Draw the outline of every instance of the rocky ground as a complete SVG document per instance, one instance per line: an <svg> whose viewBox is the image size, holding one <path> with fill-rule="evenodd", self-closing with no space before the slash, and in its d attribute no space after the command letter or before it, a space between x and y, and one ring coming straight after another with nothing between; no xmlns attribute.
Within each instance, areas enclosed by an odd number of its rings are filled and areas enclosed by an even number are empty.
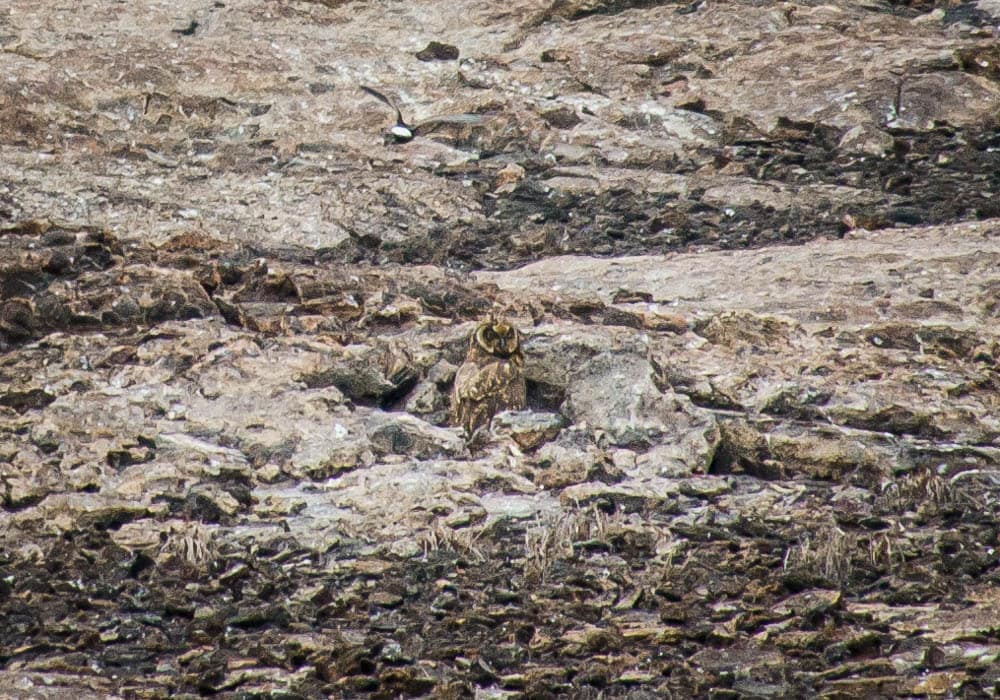
<svg viewBox="0 0 1000 700"><path fill-rule="evenodd" d="M214 696L231 697L1000 697L1000 100L997 2L678 3L599 0L486 2L269 2L47 3L13 0L0 9L0 696L27 698ZM446 423L450 386L475 320L495 309L507 313L524 332L530 410L497 417L489 434L471 442ZM394 115L357 85L386 91L414 123L445 112L480 115L398 145L382 138Z"/></svg>

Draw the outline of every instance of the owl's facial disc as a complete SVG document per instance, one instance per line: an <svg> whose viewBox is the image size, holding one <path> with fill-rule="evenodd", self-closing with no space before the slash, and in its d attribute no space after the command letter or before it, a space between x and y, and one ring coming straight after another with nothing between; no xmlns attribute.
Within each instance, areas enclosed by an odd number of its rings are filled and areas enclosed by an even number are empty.
<svg viewBox="0 0 1000 700"><path fill-rule="evenodd" d="M478 346L491 354L502 357L508 357L518 350L519 344L517 331L507 323L502 322L485 323L478 327L475 333L475 341Z"/></svg>

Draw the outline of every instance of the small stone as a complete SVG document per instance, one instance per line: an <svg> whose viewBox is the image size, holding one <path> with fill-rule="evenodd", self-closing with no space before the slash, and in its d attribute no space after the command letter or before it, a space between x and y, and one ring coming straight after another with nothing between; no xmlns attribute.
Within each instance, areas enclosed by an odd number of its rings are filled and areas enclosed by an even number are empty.
<svg viewBox="0 0 1000 700"><path fill-rule="evenodd" d="M558 129L569 129L579 124L582 120L573 109L566 107L561 107L543 112L539 115L550 125Z"/></svg>
<svg viewBox="0 0 1000 700"><path fill-rule="evenodd" d="M893 139L891 135L872 126L866 125L856 125L846 131L839 141L838 149L846 153L861 153L880 158L884 157L887 152L891 151L893 144Z"/></svg>
<svg viewBox="0 0 1000 700"><path fill-rule="evenodd" d="M511 690L521 690L525 688L527 683L526 675L519 673L501 676L500 681L501 687Z"/></svg>
<svg viewBox="0 0 1000 700"><path fill-rule="evenodd" d="M560 415L551 413L528 411L509 411L501 413L494 417L490 428L496 435L509 435L521 449L528 451L535 449L542 444L556 437L565 422Z"/></svg>
<svg viewBox="0 0 1000 700"><path fill-rule="evenodd" d="M392 564L384 560L368 559L364 559L354 562L351 568L359 574L375 578L379 577L392 568Z"/></svg>
<svg viewBox="0 0 1000 700"><path fill-rule="evenodd" d="M654 674L637 671L627 671L619 675L618 682L627 685L637 685L650 683L657 678Z"/></svg>
<svg viewBox="0 0 1000 700"><path fill-rule="evenodd" d="M494 179L495 193L513 192L516 188L517 184L525 177L526 172L523 167L515 163L508 163L505 167L498 171Z"/></svg>
<svg viewBox="0 0 1000 700"><path fill-rule="evenodd" d="M443 43L436 41L430 41L426 47L415 54L418 59L425 62L440 60L455 60L459 58L460 53L458 48L452 45Z"/></svg>
<svg viewBox="0 0 1000 700"><path fill-rule="evenodd" d="M387 640L384 644L379 654L380 659L390 664L396 664L409 660L404 654L401 645L396 640Z"/></svg>
<svg viewBox="0 0 1000 700"><path fill-rule="evenodd" d="M613 652L619 650L623 645L623 638L616 630L589 625L584 628L567 631L562 635L561 640L565 645L562 654L571 656L585 652L589 654Z"/></svg>
<svg viewBox="0 0 1000 700"><path fill-rule="evenodd" d="M783 616L794 615L809 618L815 615L822 614L837 606L842 598L839 590L818 590L810 590L791 596L775 606L771 609L774 614Z"/></svg>
<svg viewBox="0 0 1000 700"><path fill-rule="evenodd" d="M939 696L950 695L958 690L962 684L968 677L968 673L958 671L940 672L929 674L914 685L910 692L914 695L924 695Z"/></svg>
<svg viewBox="0 0 1000 700"><path fill-rule="evenodd" d="M397 607L403 603L403 597L397 594L385 591L378 591L369 596L369 602L380 607L387 608L393 608Z"/></svg>
<svg viewBox="0 0 1000 700"><path fill-rule="evenodd" d="M713 498L732 491L732 485L728 479L718 477L707 476L703 477L693 477L681 480L679 485L680 491L683 495L699 498Z"/></svg>
<svg viewBox="0 0 1000 700"><path fill-rule="evenodd" d="M388 454L405 455L422 459L460 454L464 449L464 442L454 431L432 425L416 417L404 414L376 412L371 414L366 422L366 426L373 450L378 454Z"/></svg>
<svg viewBox="0 0 1000 700"><path fill-rule="evenodd" d="M283 478L283 473L281 468L278 464L269 463L256 470L255 474L257 479L262 483L271 484L275 483Z"/></svg>
<svg viewBox="0 0 1000 700"><path fill-rule="evenodd" d="M916 17L911 20L914 24L926 24L939 23L945 18L946 14L945 9L940 7Z"/></svg>

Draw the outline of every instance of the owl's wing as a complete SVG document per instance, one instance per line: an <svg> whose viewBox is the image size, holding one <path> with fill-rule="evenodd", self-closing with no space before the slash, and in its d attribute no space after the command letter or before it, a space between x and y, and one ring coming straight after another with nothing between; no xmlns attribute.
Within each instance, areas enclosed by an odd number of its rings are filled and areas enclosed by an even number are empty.
<svg viewBox="0 0 1000 700"><path fill-rule="evenodd" d="M502 383L499 371L500 367L498 363L491 363L484 365L479 365L473 362L466 362L459 369L455 379L455 398L460 401L481 401L495 392Z"/></svg>
<svg viewBox="0 0 1000 700"><path fill-rule="evenodd" d="M469 360L462 365L456 375L452 407L452 422L465 428L467 434L472 434L481 426L488 424L493 416L500 410L517 410L524 407L525 383L519 364L514 362L494 361L482 364Z"/></svg>

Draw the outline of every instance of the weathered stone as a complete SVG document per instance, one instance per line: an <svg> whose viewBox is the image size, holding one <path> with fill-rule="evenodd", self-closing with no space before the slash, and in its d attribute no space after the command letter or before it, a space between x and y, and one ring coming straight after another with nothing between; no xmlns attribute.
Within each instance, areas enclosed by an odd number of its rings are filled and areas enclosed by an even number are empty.
<svg viewBox="0 0 1000 700"><path fill-rule="evenodd" d="M648 447L663 440L667 435L673 436L696 427L700 419L703 433L711 423L711 417L701 416L681 398L663 392L655 385L653 371L650 363L634 354L601 354L582 366L574 376L564 409L571 420L585 424L606 434L610 443L622 447Z"/></svg>
<svg viewBox="0 0 1000 700"><path fill-rule="evenodd" d="M374 412L365 421L372 448L377 454L384 455L389 454L408 455L422 459L444 456L456 456L464 450L464 441L455 431L436 427L410 415Z"/></svg>
<svg viewBox="0 0 1000 700"><path fill-rule="evenodd" d="M332 420L330 425L317 425L303 434L288 462L286 469L289 474L298 478L305 477L315 481L324 480L339 473L370 463L374 460L373 448L362 427L353 421L343 420Z"/></svg>
<svg viewBox="0 0 1000 700"><path fill-rule="evenodd" d="M558 488L595 479L615 480L615 472L604 451L589 442L586 436L576 435L555 443L544 444L535 454L532 461L539 468L534 481L547 488Z"/></svg>
<svg viewBox="0 0 1000 700"><path fill-rule="evenodd" d="M560 495L560 501L565 505L580 505L584 506L597 503L627 512L649 508L664 508L666 504L672 503L679 492L679 487L671 481L661 479L642 482L630 481L612 485L590 482L564 488Z"/></svg>
<svg viewBox="0 0 1000 700"><path fill-rule="evenodd" d="M491 425L491 431L499 435L509 435L518 445L522 450L532 450L555 437L563 426L564 422L560 415L555 414L526 411L518 412L503 412L494 418Z"/></svg>
<svg viewBox="0 0 1000 700"><path fill-rule="evenodd" d="M334 385L350 398L363 403L381 401L391 394L402 391L402 387L413 386L417 377L407 365L408 359L401 348L390 346L375 348L364 346L347 346L339 357L332 357L329 366L304 378L308 385L318 387Z"/></svg>

